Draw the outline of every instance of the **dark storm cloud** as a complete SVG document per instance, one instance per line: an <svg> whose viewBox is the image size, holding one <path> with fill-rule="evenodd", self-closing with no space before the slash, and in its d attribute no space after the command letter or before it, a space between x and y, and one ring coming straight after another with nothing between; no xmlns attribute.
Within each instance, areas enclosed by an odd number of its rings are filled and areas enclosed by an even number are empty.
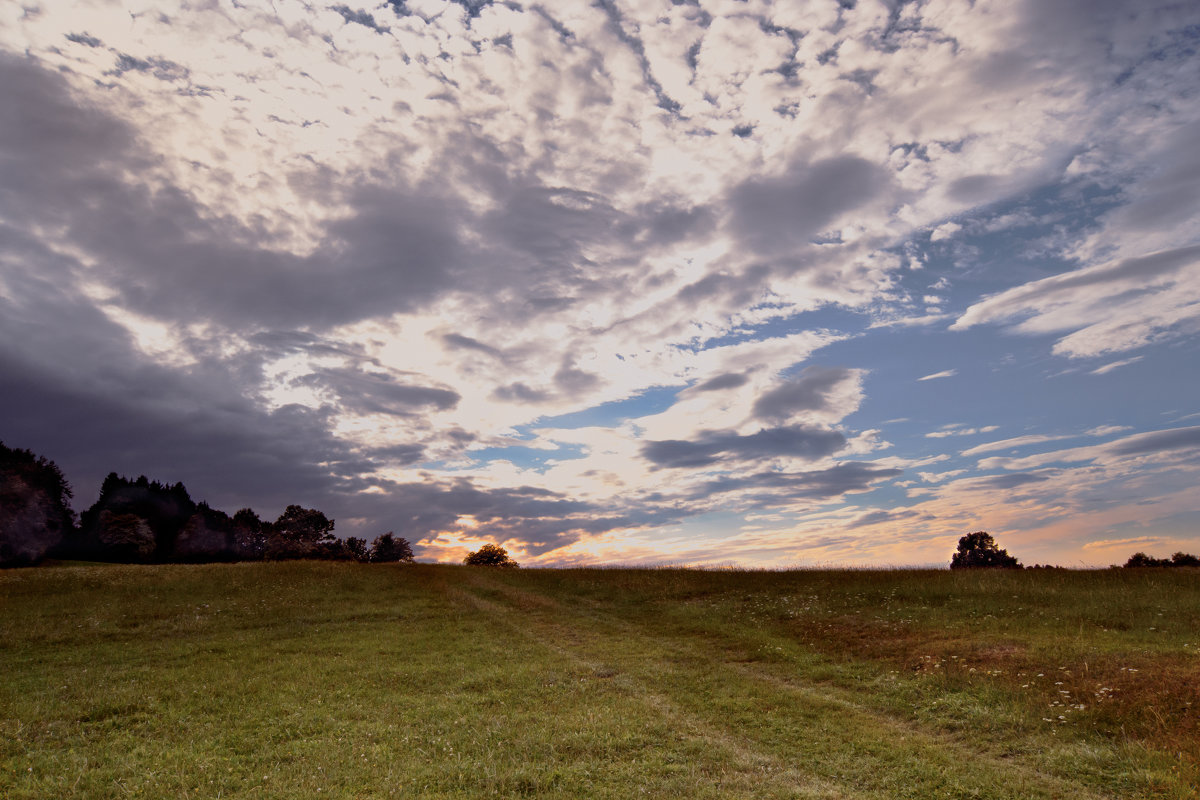
<svg viewBox="0 0 1200 800"><path fill-rule="evenodd" d="M798 377L784 382L760 396L753 406L753 413L757 418L768 421L783 421L799 411L814 411L827 409L830 392L841 383L854 377L855 370L812 366L804 369Z"/></svg>
<svg viewBox="0 0 1200 800"><path fill-rule="evenodd" d="M742 435L731 432L702 432L698 439L649 441L642 446L642 456L660 468L695 468L709 466L723 460L740 461L781 457L796 457L808 460L815 460L834 453L845 445L845 436L836 431L795 426L759 430L756 434Z"/></svg>
<svg viewBox="0 0 1200 800"><path fill-rule="evenodd" d="M1111 452L1118 455L1140 455L1180 449L1200 447L1200 426L1160 431L1126 438L1111 447Z"/></svg>
<svg viewBox="0 0 1200 800"><path fill-rule="evenodd" d="M794 167L781 176L748 180L734 189L728 198L731 210L730 229L740 241L761 255L786 253L804 245L843 214L867 203L886 185L887 173L876 165L855 156L841 156Z"/></svg>
<svg viewBox="0 0 1200 800"><path fill-rule="evenodd" d="M129 145L133 137L131 129L123 122L91 106L72 103L63 78L40 67L31 59L0 52L0 144L5 157L0 163L4 178L0 183L0 191L4 196L28 193L31 206L64 189L62 185L74 171L91 168L95 165L108 166L119 160L131 166L139 166Z"/></svg>
<svg viewBox="0 0 1200 800"><path fill-rule="evenodd" d="M738 492L746 494L745 500L764 507L776 505L797 499L827 500L851 492L865 491L875 482L900 475L902 471L894 468L881 468L864 462L844 462L828 469L811 472L790 473L770 471L738 476L725 477L702 484L688 496L688 500L699 501L716 494Z"/></svg>
<svg viewBox="0 0 1200 800"><path fill-rule="evenodd" d="M355 460L346 447L329 435L327 413L289 405L266 413L229 394L217 395L201 384L140 363L129 353L94 376L57 376L0 350L0 425L4 441L29 447L57 461L76 488L76 507L82 509L93 503L102 477L112 470L129 475L145 474L167 482L183 481L196 497L232 509L253 504L266 511L293 502L315 504L325 496L339 469L352 470Z"/></svg>

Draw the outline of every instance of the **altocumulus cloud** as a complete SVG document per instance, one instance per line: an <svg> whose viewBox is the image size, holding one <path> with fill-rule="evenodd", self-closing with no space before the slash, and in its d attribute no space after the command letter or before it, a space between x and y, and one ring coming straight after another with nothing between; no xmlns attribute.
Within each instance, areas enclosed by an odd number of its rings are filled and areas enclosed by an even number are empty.
<svg viewBox="0 0 1200 800"><path fill-rule="evenodd" d="M853 560L937 560L964 525L1030 530L1031 561L1070 556L1137 510L1165 543L1194 506L1195 434L1157 422L1196 414L1193 334L1200 329L1200 195L1196 191L1200 7L1172 2L871 4L800 2L521 5L468 0L314 6L252 0L225 7L169 2L153 15L113 6L47 4L0 28L0 437L58 460L86 503L109 469L185 483L198 498L273 515L290 501L323 508L347 535L397 530L427 554L448 557L486 538L502 540L528 563L670 558L674 546L708 561ZM1114 442L1054 452L1052 443L1102 429L1126 434ZM917 487L901 479L936 464L947 479ZM732 521L723 539L704 517L721 511ZM1071 510L1078 529L1044 535ZM1022 458L974 458L1021 446Z"/></svg>

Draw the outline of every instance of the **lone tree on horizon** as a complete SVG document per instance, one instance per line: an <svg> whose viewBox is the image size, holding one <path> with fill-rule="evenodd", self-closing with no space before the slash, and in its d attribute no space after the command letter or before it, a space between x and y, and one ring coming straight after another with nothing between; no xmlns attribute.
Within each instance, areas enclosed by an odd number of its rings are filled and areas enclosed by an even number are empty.
<svg viewBox="0 0 1200 800"><path fill-rule="evenodd" d="M463 563L469 566L492 566L504 568L517 568L520 564L511 558L503 547L490 543L484 545L478 550L465 557Z"/></svg>
<svg viewBox="0 0 1200 800"><path fill-rule="evenodd" d="M390 531L376 538L372 544L368 559L373 562L386 563L397 562L412 563L414 559L414 553L408 540L402 537L397 537Z"/></svg>
<svg viewBox="0 0 1200 800"><path fill-rule="evenodd" d="M957 550L954 554L950 565L951 569L970 568L998 568L1021 569L1023 565L1005 550L1000 548L989 533L982 531L966 534L959 539Z"/></svg>

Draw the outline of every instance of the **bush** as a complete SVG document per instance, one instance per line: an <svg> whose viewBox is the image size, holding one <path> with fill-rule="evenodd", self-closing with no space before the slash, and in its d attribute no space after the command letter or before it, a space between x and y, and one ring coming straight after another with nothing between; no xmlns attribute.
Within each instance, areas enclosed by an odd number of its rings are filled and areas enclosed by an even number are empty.
<svg viewBox="0 0 1200 800"><path fill-rule="evenodd" d="M987 532L979 531L961 537L950 565L951 569L968 568L1001 568L1020 569L1021 565L1018 560L999 547L991 535Z"/></svg>
<svg viewBox="0 0 1200 800"><path fill-rule="evenodd" d="M470 566L491 566L505 568L516 568L520 565L509 556L505 549L497 545L488 543L484 545L478 550L466 556L463 563Z"/></svg>

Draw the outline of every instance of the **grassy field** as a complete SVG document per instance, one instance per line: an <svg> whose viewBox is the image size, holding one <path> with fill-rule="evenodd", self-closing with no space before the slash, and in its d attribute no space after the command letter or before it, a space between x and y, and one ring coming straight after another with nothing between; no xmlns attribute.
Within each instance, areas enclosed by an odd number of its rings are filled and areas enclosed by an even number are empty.
<svg viewBox="0 0 1200 800"><path fill-rule="evenodd" d="M7 798L466 798L487 797L636 798L1196 798L1200 776L1200 576L1195 570L1117 570L1088 572L533 570L293 562L231 565L53 567L0 572L0 796Z"/></svg>

